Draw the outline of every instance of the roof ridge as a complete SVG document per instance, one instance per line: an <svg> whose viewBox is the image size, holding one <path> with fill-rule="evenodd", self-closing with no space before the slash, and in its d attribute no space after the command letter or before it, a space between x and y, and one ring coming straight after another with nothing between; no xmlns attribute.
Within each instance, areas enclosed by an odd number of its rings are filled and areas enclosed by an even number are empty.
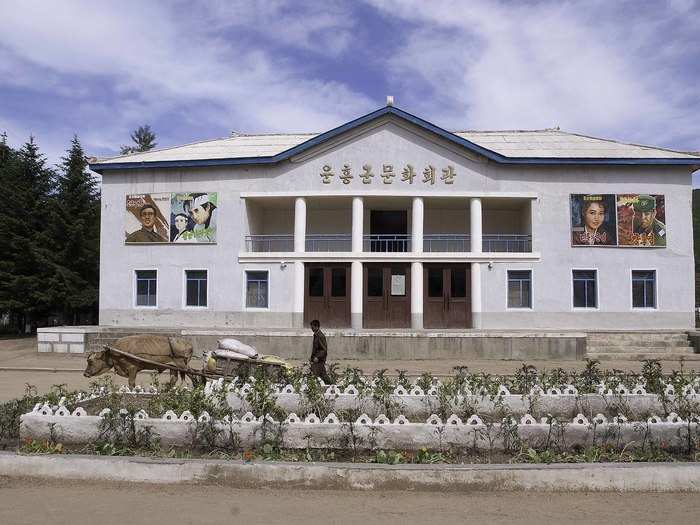
<svg viewBox="0 0 700 525"><path fill-rule="evenodd" d="M210 142L232 138L236 137L219 137L221 138L206 139L183 144L156 149L147 150L147 151L128 153L130 154L123 154L117 155L110 157L99 158L99 161L113 160L119 158L128 158L132 159L136 158L136 156L182 148L183 147Z"/></svg>
<svg viewBox="0 0 700 525"><path fill-rule="evenodd" d="M657 146L652 146L641 144L629 142L624 142L619 140L597 137L592 136L581 133L569 132L561 132L566 134L602 141L618 144L625 146L629 146L640 147L645 149L666 151L671 153L684 154L688 154L694 156L700 156L696 153L691 152L687 151L676 150L668 148Z"/></svg>
<svg viewBox="0 0 700 525"><path fill-rule="evenodd" d="M542 129L518 129L496 130L465 130L449 131L454 134L465 133L533 133L552 132L567 133L555 128L546 128Z"/></svg>

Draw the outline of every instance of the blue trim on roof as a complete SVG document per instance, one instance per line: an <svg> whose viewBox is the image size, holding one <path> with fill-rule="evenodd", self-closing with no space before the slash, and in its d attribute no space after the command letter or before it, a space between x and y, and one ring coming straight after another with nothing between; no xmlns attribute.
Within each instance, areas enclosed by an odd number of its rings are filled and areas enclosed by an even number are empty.
<svg viewBox="0 0 700 525"><path fill-rule="evenodd" d="M392 106L386 106L312 138L289 149L272 156L212 159L160 161L147 162L129 161L114 163L98 163L90 164L90 169L99 173L106 171L132 169L200 167L238 165L275 164L300 154L322 143L386 115L392 115L409 122L448 141L458 145L500 164L563 164L596 165L700 165L700 158L678 158L674 159L660 158L594 158L508 157L474 143L414 115Z"/></svg>

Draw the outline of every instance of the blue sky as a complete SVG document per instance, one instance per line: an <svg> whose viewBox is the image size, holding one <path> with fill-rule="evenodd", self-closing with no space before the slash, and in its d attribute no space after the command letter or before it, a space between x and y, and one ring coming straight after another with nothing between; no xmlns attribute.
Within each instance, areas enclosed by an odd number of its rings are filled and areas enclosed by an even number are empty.
<svg viewBox="0 0 700 525"><path fill-rule="evenodd" d="M539 129L559 125L563 130L688 151L700 151L700 0L644 1L528 2L407 0L326 1L194 1L132 2L76 1L46 2L4 0L0 4L0 127L17 146L32 133L52 162L56 162L76 132L90 156L114 155L136 126L148 122L157 133L159 147L224 136L231 132L324 131L383 105L387 94L395 95L397 106L449 129Z"/></svg>

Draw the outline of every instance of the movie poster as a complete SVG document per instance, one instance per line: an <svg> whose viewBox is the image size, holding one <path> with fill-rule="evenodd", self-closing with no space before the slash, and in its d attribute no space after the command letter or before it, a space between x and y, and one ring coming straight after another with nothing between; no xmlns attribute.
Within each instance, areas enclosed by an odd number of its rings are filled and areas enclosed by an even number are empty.
<svg viewBox="0 0 700 525"><path fill-rule="evenodd" d="M571 229L572 246L617 246L616 209L616 199L614 194L571 194L570 199Z"/></svg>
<svg viewBox="0 0 700 525"><path fill-rule="evenodd" d="M617 194L617 212L618 246L653 247L665 247L667 242L667 234L665 212L665 200L663 195L639 194Z"/></svg>
<svg viewBox="0 0 700 525"><path fill-rule="evenodd" d="M125 243L169 243L170 227L170 209L171 193L157 193L155 194L134 194L126 196L125 231Z"/></svg>
<svg viewBox="0 0 700 525"><path fill-rule="evenodd" d="M177 243L216 243L217 212L217 193L173 193L171 197L170 220L170 242Z"/></svg>
<svg viewBox="0 0 700 525"><path fill-rule="evenodd" d="M217 193L183 192L176 193L133 194L126 197L125 232L125 243L216 243L217 211Z"/></svg>

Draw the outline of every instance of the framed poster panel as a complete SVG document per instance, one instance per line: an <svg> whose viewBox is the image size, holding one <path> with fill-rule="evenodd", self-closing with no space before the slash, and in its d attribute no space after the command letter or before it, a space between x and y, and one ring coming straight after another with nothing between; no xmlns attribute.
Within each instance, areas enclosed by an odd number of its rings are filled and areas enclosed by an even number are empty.
<svg viewBox="0 0 700 525"><path fill-rule="evenodd" d="M617 203L618 246L647 247L665 247L667 242L667 233L665 211L665 200L664 195L654 194L617 194Z"/></svg>
<svg viewBox="0 0 700 525"><path fill-rule="evenodd" d="M572 246L617 246L616 210L616 200L614 194L571 194L570 200L571 238Z"/></svg>

